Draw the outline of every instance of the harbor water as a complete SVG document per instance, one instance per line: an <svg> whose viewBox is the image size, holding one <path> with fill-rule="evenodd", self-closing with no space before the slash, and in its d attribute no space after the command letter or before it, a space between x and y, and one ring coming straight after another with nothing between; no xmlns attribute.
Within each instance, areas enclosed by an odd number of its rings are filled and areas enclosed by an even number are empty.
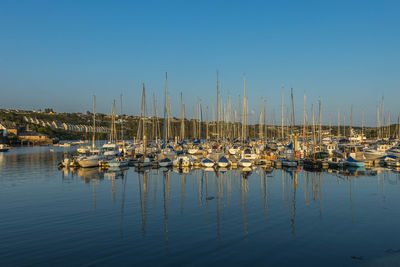
<svg viewBox="0 0 400 267"><path fill-rule="evenodd" d="M310 172L300 169L266 169L259 167L247 171L203 169L149 169L139 172L132 168L102 171L97 168L83 169L58 169L57 163L61 161L65 148L34 147L13 149L6 153L0 153L0 266L110 266L238 266L242 265L283 266L400 266L400 172L381 168Z"/></svg>

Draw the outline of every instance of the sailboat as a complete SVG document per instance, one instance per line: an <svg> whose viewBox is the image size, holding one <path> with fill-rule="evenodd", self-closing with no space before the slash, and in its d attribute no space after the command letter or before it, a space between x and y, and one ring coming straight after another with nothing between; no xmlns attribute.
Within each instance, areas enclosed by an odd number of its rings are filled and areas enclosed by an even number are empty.
<svg viewBox="0 0 400 267"><path fill-rule="evenodd" d="M201 165L204 167L213 167L215 164L216 163L212 160L208 158L204 158L201 162Z"/></svg>
<svg viewBox="0 0 400 267"><path fill-rule="evenodd" d="M129 165L129 161L125 158L123 154L124 154L125 143L124 136L124 130L123 119L121 119L121 135L123 148L122 149L122 156L117 157L114 159L110 161L108 161L108 166L112 168L116 168L128 166ZM122 94L121 96L121 117L123 113L122 110ZM114 110L115 108L115 101L114 103ZM115 119L114 122L115 124ZM115 129L115 126L114 127Z"/></svg>
<svg viewBox="0 0 400 267"><path fill-rule="evenodd" d="M229 166L230 165L230 161L224 156L223 156L219 158L217 162L218 167L224 168Z"/></svg>
<svg viewBox="0 0 400 267"><path fill-rule="evenodd" d="M92 155L88 156L85 156L78 158L78 163L80 167L86 168L91 167L95 167L99 166L99 161L105 158L104 157L101 153L101 150L99 150L95 149L95 141L96 125L96 121L95 116L96 118L95 107L95 94L93 97L93 134L92 151Z"/></svg>

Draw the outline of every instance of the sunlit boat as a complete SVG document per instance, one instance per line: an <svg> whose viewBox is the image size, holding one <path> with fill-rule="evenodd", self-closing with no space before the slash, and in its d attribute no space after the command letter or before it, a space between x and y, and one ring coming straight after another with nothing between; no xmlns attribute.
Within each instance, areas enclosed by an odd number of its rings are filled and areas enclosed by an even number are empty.
<svg viewBox="0 0 400 267"><path fill-rule="evenodd" d="M92 156L84 157L78 160L79 167L80 166L84 168L92 167L96 167L99 166L99 161L103 159L103 156L101 155L90 155Z"/></svg>
<svg viewBox="0 0 400 267"><path fill-rule="evenodd" d="M251 161L245 158L241 158L238 162L238 165L241 167L251 167L252 163Z"/></svg>
<svg viewBox="0 0 400 267"><path fill-rule="evenodd" d="M204 167L213 167L215 164L215 162L208 158L204 158L201 162L201 165Z"/></svg>
<svg viewBox="0 0 400 267"><path fill-rule="evenodd" d="M222 156L222 158L221 156L217 162L218 167L224 168L230 165L230 161L224 156Z"/></svg>

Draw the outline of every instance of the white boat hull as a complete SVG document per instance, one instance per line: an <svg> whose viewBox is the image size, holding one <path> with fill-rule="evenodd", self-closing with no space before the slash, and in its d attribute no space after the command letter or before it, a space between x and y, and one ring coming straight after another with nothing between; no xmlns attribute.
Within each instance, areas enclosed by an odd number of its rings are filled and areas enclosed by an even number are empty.
<svg viewBox="0 0 400 267"><path fill-rule="evenodd" d="M84 168L95 167L99 166L99 159L83 159L78 162L79 165Z"/></svg>

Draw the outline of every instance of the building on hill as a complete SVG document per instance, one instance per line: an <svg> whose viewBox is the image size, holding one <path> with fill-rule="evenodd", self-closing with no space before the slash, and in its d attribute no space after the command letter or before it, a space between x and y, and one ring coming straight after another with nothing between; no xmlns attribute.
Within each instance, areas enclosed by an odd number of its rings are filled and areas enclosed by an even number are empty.
<svg viewBox="0 0 400 267"><path fill-rule="evenodd" d="M26 142L36 144L52 144L53 142L46 134L29 131L25 132L23 132L19 134L19 138L20 138L22 142Z"/></svg>

